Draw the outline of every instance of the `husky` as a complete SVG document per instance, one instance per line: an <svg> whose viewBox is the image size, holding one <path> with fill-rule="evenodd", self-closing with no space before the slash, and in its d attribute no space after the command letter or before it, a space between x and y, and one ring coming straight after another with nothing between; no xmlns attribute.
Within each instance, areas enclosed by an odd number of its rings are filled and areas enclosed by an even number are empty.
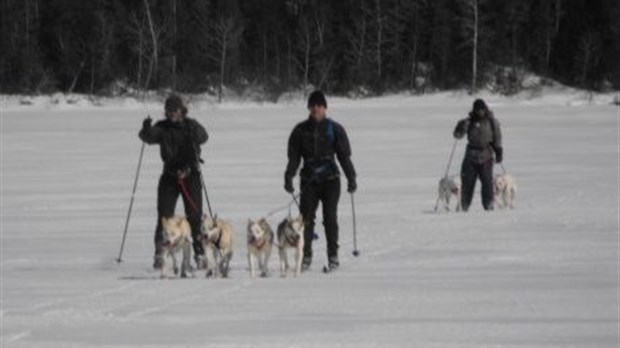
<svg viewBox="0 0 620 348"><path fill-rule="evenodd" d="M202 238L202 243L205 250L207 264L206 267L206 277L216 277L220 275L225 278L228 277L230 264L233 253L233 242L234 231L232 226L229 222L216 217L212 218L206 215L203 217L201 230Z"/></svg>
<svg viewBox="0 0 620 348"><path fill-rule="evenodd" d="M457 212L461 210L461 179L459 175L449 177L447 176L440 179L438 187L438 195L439 199L443 204L443 206L446 211L450 211L450 199L454 196L456 202L456 210Z"/></svg>
<svg viewBox="0 0 620 348"><path fill-rule="evenodd" d="M255 277L255 261L258 260L258 267L260 270L260 277L268 277L268 263L271 253L274 240L274 234L271 227L265 218L262 219L255 221L248 219L247 231L248 245L248 262L251 277Z"/></svg>
<svg viewBox="0 0 620 348"><path fill-rule="evenodd" d="M182 259L180 273L181 278L187 278L188 272L192 271L190 262L191 258L192 247L191 228L186 218L174 216L169 218L162 217L161 221L162 225L163 235L164 257L163 258L164 264L162 264L161 273L161 278L165 278L165 262L166 256L171 256L173 263L173 271L175 275L179 275L179 270L176 255L180 252L182 252Z"/></svg>
<svg viewBox="0 0 620 348"><path fill-rule="evenodd" d="M510 209L514 209L515 204L516 192L517 188L516 183L514 177L508 174L501 175L495 176L493 185L494 187L494 203L495 207L501 209L509 207Z"/></svg>
<svg viewBox="0 0 620 348"><path fill-rule="evenodd" d="M297 278L301 271L304 243L304 223L300 214L299 216L294 218L289 217L280 223L277 229L277 235L279 251L281 276L286 278L286 274L289 269L289 264L288 260L287 249L295 248L295 265L294 274Z"/></svg>

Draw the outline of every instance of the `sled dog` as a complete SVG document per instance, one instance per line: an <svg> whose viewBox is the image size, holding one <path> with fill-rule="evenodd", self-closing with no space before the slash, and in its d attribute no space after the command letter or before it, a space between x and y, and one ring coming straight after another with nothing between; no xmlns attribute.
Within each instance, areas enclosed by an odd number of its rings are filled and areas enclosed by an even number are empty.
<svg viewBox="0 0 620 348"><path fill-rule="evenodd" d="M494 178L494 203L495 207L501 209L509 207L510 209L514 209L515 204L516 192L516 182L513 176L507 174L499 175Z"/></svg>
<svg viewBox="0 0 620 348"><path fill-rule="evenodd" d="M202 236L202 243L205 250L207 264L206 267L206 277L216 277L220 275L225 278L228 277L230 264L233 253L234 230L230 222L220 219L216 217L212 218L206 215L203 217L201 230Z"/></svg>
<svg viewBox="0 0 620 348"><path fill-rule="evenodd" d="M165 261L168 255L172 258L173 266L173 271L175 275L179 275L179 268L177 262L177 255L180 251L182 254L182 259L180 271L180 276L183 278L187 277L187 273L192 271L190 263L192 246L191 229L189 224L186 218L174 216L169 218L162 217L161 221L163 233L164 257L163 256L164 264L161 269L161 277L166 278L165 269Z"/></svg>
<svg viewBox="0 0 620 348"><path fill-rule="evenodd" d="M439 199L443 206L446 211L450 211L450 201L453 196L456 201L456 211L461 211L461 179L459 175L449 177L447 176L440 179L438 187L438 193Z"/></svg>
<svg viewBox="0 0 620 348"><path fill-rule="evenodd" d="M248 219L247 232L248 254L248 263L251 277L255 277L255 267L257 261L261 277L268 277L268 263L271 253L274 240L274 234L271 227L265 218L262 219L255 221Z"/></svg>
<svg viewBox="0 0 620 348"><path fill-rule="evenodd" d="M299 276L301 269L304 244L304 223L301 215L297 217L289 217L281 222L277 229L277 236L279 251L281 276L285 277L289 267L287 249L295 249L295 262L294 275Z"/></svg>

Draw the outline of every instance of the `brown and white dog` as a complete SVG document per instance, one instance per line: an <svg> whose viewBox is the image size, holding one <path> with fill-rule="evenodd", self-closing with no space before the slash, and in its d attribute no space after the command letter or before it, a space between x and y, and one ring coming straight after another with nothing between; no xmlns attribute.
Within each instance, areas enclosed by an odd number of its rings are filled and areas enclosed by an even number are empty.
<svg viewBox="0 0 620 348"><path fill-rule="evenodd" d="M279 250L281 276L285 277L289 267L287 249L295 249L295 265L294 274L297 278L301 271L304 243L304 223L301 215L295 218L289 217L280 223L277 229L277 235Z"/></svg>
<svg viewBox="0 0 620 348"><path fill-rule="evenodd" d="M180 251L182 254L182 259L180 271L180 276L183 278L187 277L188 273L192 271L190 262L191 258L192 243L191 228L186 218L176 216L168 218L163 217L161 220L163 235L164 256L163 259L164 263L161 269L161 277L166 278L165 269L165 260L167 256L171 257L173 262L173 271L175 275L179 275L179 270L176 256Z"/></svg>
<svg viewBox="0 0 620 348"><path fill-rule="evenodd" d="M230 263L233 253L234 230L230 222L217 218L212 218L206 215L203 218L201 230L202 234L202 243L205 250L207 263L206 268L206 277L216 277L220 275L225 278L229 275Z"/></svg>
<svg viewBox="0 0 620 348"><path fill-rule="evenodd" d="M260 277L268 277L268 263L271 253L274 240L274 234L271 227L265 218L255 221L248 219L247 231L248 253L248 263L251 277L255 277L255 272L256 260L258 263L258 267L260 271Z"/></svg>
<svg viewBox="0 0 620 348"><path fill-rule="evenodd" d="M500 209L507 208L514 209L515 204L516 192L517 188L516 183L514 177L508 174L501 175L495 176L494 181L494 206Z"/></svg>
<svg viewBox="0 0 620 348"><path fill-rule="evenodd" d="M456 210L457 212L461 210L461 179L459 175L449 177L447 176L440 179L438 187L438 193L439 201L442 202L443 206L446 211L450 211L450 201L453 196L456 201Z"/></svg>

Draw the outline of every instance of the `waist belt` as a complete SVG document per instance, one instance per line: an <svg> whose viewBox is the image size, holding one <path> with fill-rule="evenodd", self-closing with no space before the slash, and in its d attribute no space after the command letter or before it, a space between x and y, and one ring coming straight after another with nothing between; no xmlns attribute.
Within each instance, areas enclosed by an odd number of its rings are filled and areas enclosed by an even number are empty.
<svg viewBox="0 0 620 348"><path fill-rule="evenodd" d="M484 146L476 146L468 144L467 146L467 150L474 150L483 151L490 148L491 147L490 145Z"/></svg>

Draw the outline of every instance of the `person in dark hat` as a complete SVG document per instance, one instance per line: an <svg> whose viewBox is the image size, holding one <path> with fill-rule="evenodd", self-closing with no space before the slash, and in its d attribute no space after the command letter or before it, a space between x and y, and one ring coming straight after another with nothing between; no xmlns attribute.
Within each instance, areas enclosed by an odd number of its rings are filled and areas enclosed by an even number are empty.
<svg viewBox="0 0 620 348"><path fill-rule="evenodd" d="M481 194L484 210L493 210L493 162L501 163L503 159L502 137L500 125L490 109L482 99L478 99L473 102L473 107L468 117L459 121L453 133L455 139L460 139L467 135L468 142L461 169L461 209L466 212L470 207L473 197L476 181L479 177L482 187Z"/></svg>
<svg viewBox="0 0 620 348"><path fill-rule="evenodd" d="M160 177L158 186L157 207L158 218L154 236L155 252L153 268L160 269L163 265L164 252L162 227L161 223L162 217L168 218L173 216L177 200L180 195L183 201L186 215L191 227L192 233L194 254L198 268L202 268L204 264L204 252L201 241L202 195L202 190L199 171L200 146L208 141L208 135L204 127L194 119L187 117L187 108L180 97L176 95L170 95L165 102L165 118L152 125L152 119L148 116L143 122L143 126L139 133L140 139L149 145L156 144L160 145L160 155L163 162L163 171Z"/></svg>
<svg viewBox="0 0 620 348"><path fill-rule="evenodd" d="M303 217L305 225L302 270L307 270L311 265L313 253L312 248L316 211L320 201L323 211L323 222L327 244L328 266L331 270L337 269L339 265L338 252L338 233L337 208L341 189L340 174L336 161L336 157L348 181L347 192L352 193L357 189L355 169L351 160L351 150L347 134L343 126L327 117L327 101L322 91L314 91L309 96L307 106L310 114L308 118L294 127L288 141L288 163L285 173L284 187L286 192L294 194L293 180L302 159L304 163L300 173L300 211Z"/></svg>

